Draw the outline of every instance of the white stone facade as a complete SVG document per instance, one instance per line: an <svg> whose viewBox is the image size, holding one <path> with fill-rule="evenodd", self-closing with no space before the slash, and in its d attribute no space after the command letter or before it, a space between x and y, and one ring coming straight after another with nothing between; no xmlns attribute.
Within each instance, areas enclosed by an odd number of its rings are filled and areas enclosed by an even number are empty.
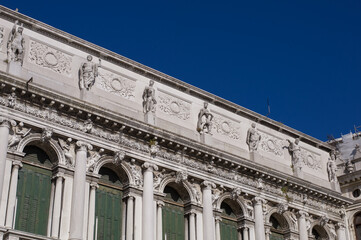
<svg viewBox="0 0 361 240"><path fill-rule="evenodd" d="M350 229L346 228L351 220L346 217L346 209L352 209L353 199L341 195L339 182L330 182L327 167L330 154L334 147L272 120L147 67L6 8L0 7L0 29L4 36L0 48L0 239L92 239L97 230L94 215L96 201L95 194L100 178L99 170L105 165L118 170L124 183L122 202L122 240L164 240L162 233L162 211L165 187L170 184L183 189L188 198L185 204L186 240L220 240L220 219L222 202L228 200L236 204L238 240L268 240L272 226L270 219L275 213L287 227L283 233L285 239L314 239L312 229L322 229L322 239L351 240ZM16 230L14 226L18 172L22 165L24 148L29 145L41 146L56 163L52 169L52 184L49 214L46 237ZM8 61L7 41L17 19L23 26L24 51L22 62ZM248 131L255 122L257 134ZM81 79L86 86L78 87ZM205 99L209 106L204 107Z"/></svg>

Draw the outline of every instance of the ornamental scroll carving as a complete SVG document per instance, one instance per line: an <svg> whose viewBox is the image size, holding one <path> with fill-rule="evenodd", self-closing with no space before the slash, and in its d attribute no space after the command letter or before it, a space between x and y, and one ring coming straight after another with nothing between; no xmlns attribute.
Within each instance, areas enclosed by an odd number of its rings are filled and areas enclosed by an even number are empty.
<svg viewBox="0 0 361 240"><path fill-rule="evenodd" d="M159 98L158 108L160 111L168 115L173 116L179 119L184 120L188 120L190 117L190 108L191 104L178 98L172 96L167 94L161 93L159 93L158 100Z"/></svg>
<svg viewBox="0 0 361 240"><path fill-rule="evenodd" d="M259 132L261 136L260 145L259 143L259 148L266 152L268 152L280 157L283 157L283 143L282 139L277 138L262 132Z"/></svg>
<svg viewBox="0 0 361 240"><path fill-rule="evenodd" d="M52 48L48 46L34 41L30 41L30 48L28 61L42 67L47 68L57 73L69 76L71 75L71 66L72 60L71 56L60 51Z"/></svg>
<svg viewBox="0 0 361 240"><path fill-rule="evenodd" d="M241 133L240 127L238 122L232 121L234 120L229 119L217 114L214 114L214 117L212 126L213 130L212 131L213 133L217 133L221 135L225 136L231 139L237 140L240 139Z"/></svg>
<svg viewBox="0 0 361 240"><path fill-rule="evenodd" d="M320 156L313 153L302 148L301 149L301 156L303 160L304 166L306 166L312 169L317 170L321 169L321 163Z"/></svg>
<svg viewBox="0 0 361 240"><path fill-rule="evenodd" d="M118 75L112 73L112 72L104 70L104 69L99 70L99 76L100 80L98 84L99 87L107 92L120 96L126 99L133 100L135 97L135 86L136 86L134 81Z"/></svg>

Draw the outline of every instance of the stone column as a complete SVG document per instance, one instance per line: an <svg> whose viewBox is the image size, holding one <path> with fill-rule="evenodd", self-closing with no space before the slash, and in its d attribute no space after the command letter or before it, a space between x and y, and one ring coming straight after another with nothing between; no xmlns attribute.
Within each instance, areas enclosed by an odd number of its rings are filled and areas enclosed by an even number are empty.
<svg viewBox="0 0 361 240"><path fill-rule="evenodd" d="M158 201L157 204L157 240L162 240L162 209L164 205L164 202L160 201Z"/></svg>
<svg viewBox="0 0 361 240"><path fill-rule="evenodd" d="M255 227L255 239L260 240L265 240L265 230L264 223L263 210L263 206L262 206L265 200L259 197L255 197L253 200L254 205L254 209Z"/></svg>
<svg viewBox="0 0 361 240"><path fill-rule="evenodd" d="M126 226L126 240L132 240L133 238L134 220L134 203L135 197L133 196L128 196L127 201L127 209Z"/></svg>
<svg viewBox="0 0 361 240"><path fill-rule="evenodd" d="M191 210L189 214L189 240L196 240L196 227L195 218L196 214L195 210Z"/></svg>
<svg viewBox="0 0 361 240"><path fill-rule="evenodd" d="M196 215L196 239L198 240L202 240L203 238L203 221L202 221L203 219L202 214L201 212L197 212Z"/></svg>
<svg viewBox="0 0 361 240"><path fill-rule="evenodd" d="M63 173L59 173L54 176L56 178L55 183L55 191L53 208L52 223L52 231L51 237L56 238L58 238L59 234L60 222L61 209L62 197L63 185L64 175Z"/></svg>
<svg viewBox="0 0 361 240"><path fill-rule="evenodd" d="M206 240L214 240L214 229L213 214L212 193L212 188L215 188L215 184L208 181L204 181L202 184L203 188L203 239Z"/></svg>
<svg viewBox="0 0 361 240"><path fill-rule="evenodd" d="M96 189L100 186L95 182L91 182L90 185L89 203L88 220L88 229L87 236L88 240L93 240L94 238L95 217L95 213L96 197Z"/></svg>
<svg viewBox="0 0 361 240"><path fill-rule="evenodd" d="M303 211L299 211L297 215L298 215L298 221L299 239L302 240L308 240L307 226L306 221L306 217L308 217L308 213Z"/></svg>
<svg viewBox="0 0 361 240"><path fill-rule="evenodd" d="M336 228L337 240L346 240L346 238L345 225L342 223L339 223L335 224Z"/></svg>
<svg viewBox="0 0 361 240"><path fill-rule="evenodd" d="M72 206L70 222L70 226L69 239L72 240L83 240L84 238L83 234L84 212L85 193L86 181L86 172L87 156L88 150L92 150L92 146L89 144L81 141L77 141L76 144L77 148L76 153L76 161L74 174L73 185L72 202Z"/></svg>
<svg viewBox="0 0 361 240"><path fill-rule="evenodd" d="M142 219L142 239L145 240L154 240L154 215L154 207L153 203L154 199L153 192L153 171L158 169L159 168L155 165L147 162L143 164L143 168L145 169L143 177L144 178L143 187L143 199L142 212L143 210Z"/></svg>
<svg viewBox="0 0 361 240"><path fill-rule="evenodd" d="M245 227L242 229L243 233L243 240L249 240L249 231L248 227Z"/></svg>
<svg viewBox="0 0 361 240"><path fill-rule="evenodd" d="M270 233L271 235L270 227L266 227L265 230L265 238L266 240L270 240Z"/></svg>
<svg viewBox="0 0 361 240"><path fill-rule="evenodd" d="M17 161L13 161L13 165L11 175L10 185L9 194L8 199L9 197L7 209L6 220L5 226L9 228L12 228L13 226L13 222L15 210L16 206L15 207L16 200L16 196L18 177L18 172L20 167L22 167L22 165L21 161L15 160Z"/></svg>
<svg viewBox="0 0 361 240"><path fill-rule="evenodd" d="M221 219L222 221L221 217L217 216L215 218L215 230L216 240L221 240L220 224Z"/></svg>
<svg viewBox="0 0 361 240"><path fill-rule="evenodd" d="M11 126L16 126L16 122L12 120L10 120L4 117L0 117L0 199L2 199L3 188L5 172L6 159L8 147L8 144L9 130Z"/></svg>

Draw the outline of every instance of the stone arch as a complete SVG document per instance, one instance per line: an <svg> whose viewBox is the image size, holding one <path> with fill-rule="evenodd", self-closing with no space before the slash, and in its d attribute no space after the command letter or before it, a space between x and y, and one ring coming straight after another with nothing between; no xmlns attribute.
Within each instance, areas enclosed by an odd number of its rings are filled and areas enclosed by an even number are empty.
<svg viewBox="0 0 361 240"><path fill-rule="evenodd" d="M176 179L175 176L166 176L161 182L159 186L159 192L163 193L166 186L172 183L174 183L175 187L177 187L181 186L185 189L188 196L190 202L194 202L195 203L197 202L196 198L193 193L191 184L187 181L183 181L182 183L176 183ZM185 195L184 191L181 195L185 196Z"/></svg>
<svg viewBox="0 0 361 240"><path fill-rule="evenodd" d="M278 212L278 208L277 207L273 207L270 211L268 211L265 217L265 223L266 225L270 225L270 222L271 216L274 216L280 224L282 228L283 228L286 230L290 230L292 225L292 221L286 214L282 214Z"/></svg>
<svg viewBox="0 0 361 240"><path fill-rule="evenodd" d="M58 162L60 164L64 165L66 164L66 160L62 149L56 141L52 139L45 143L41 142L41 134L39 133L32 133L34 134L30 134L22 139L19 143L16 149L16 151L21 152L23 152L24 148L28 145L32 144L39 147L45 151L54 163Z"/></svg>
<svg viewBox="0 0 361 240"><path fill-rule="evenodd" d="M236 197L238 198L235 200L232 198L231 193L227 192L225 193L223 193L218 199L216 203L216 209L220 209L221 207L222 202L228 199L232 200L237 203L240 208L240 211L235 211L235 213L238 212L239 217L243 216L250 217L245 204L240 197Z"/></svg>
<svg viewBox="0 0 361 240"><path fill-rule="evenodd" d="M123 182L127 182L130 184L134 184L134 179L130 170L128 166L122 160L122 162L119 166L114 164L113 161L113 156L104 156L99 159L94 168L94 169L93 173L98 174L99 174L99 171L103 166L108 167L113 170L118 174L122 181ZM125 177L123 174L122 173L125 173Z"/></svg>
<svg viewBox="0 0 361 240"><path fill-rule="evenodd" d="M313 236L312 232L314 228L320 235L322 240L334 240L334 238L330 238L331 234L330 235L330 230L325 225L324 227L319 224L319 221L315 221L311 226L309 230L309 235Z"/></svg>

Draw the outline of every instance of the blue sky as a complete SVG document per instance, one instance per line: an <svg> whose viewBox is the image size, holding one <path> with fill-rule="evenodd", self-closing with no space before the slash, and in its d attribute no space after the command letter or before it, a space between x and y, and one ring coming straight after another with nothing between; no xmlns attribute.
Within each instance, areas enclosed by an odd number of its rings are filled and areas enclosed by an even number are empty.
<svg viewBox="0 0 361 240"><path fill-rule="evenodd" d="M19 12L108 49L252 110L263 115L267 115L267 98L269 98L271 113L269 117L321 140L327 140L327 134L337 137L350 131L354 125L361 126L361 29L361 1L307 1L288 1L284 0L266 1L111 1L45 1L35 0L27 1L3 0L0 4L12 9L18 8Z"/></svg>

